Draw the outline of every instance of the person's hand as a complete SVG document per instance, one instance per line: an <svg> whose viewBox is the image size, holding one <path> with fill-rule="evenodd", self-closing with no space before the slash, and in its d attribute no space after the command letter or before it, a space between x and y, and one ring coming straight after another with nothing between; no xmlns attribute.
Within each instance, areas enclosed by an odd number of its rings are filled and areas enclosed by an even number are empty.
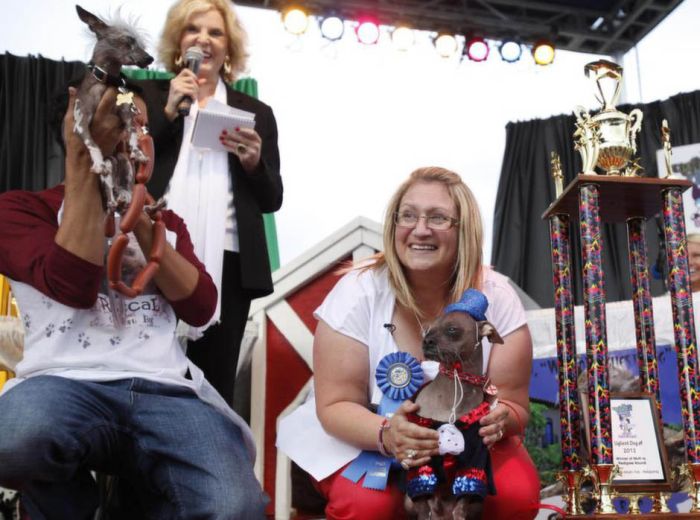
<svg viewBox="0 0 700 520"><path fill-rule="evenodd" d="M179 104L185 96L189 96L193 100L193 104L197 102L199 89L199 80L193 71L185 68L181 70L178 75L171 79L168 97L164 111L167 118L171 121L177 117Z"/></svg>
<svg viewBox="0 0 700 520"><path fill-rule="evenodd" d="M260 161L261 154L262 140L258 133L254 129L241 127L230 131L224 130L220 136L220 141L225 148L231 153L237 155L241 164L246 172L250 174L254 172Z"/></svg>
<svg viewBox="0 0 700 520"><path fill-rule="evenodd" d="M507 406L501 403L497 403L495 407L486 415L480 419L479 423L481 427L479 430L479 434L483 439L484 444L489 447L502 439L506 432L509 410Z"/></svg>
<svg viewBox="0 0 700 520"><path fill-rule="evenodd" d="M409 413L415 413L419 409L418 405L410 401L404 401L389 421L390 427L384 431L384 441L385 447L401 464L405 468L416 467L429 463L431 456L439 454L438 440L439 436L437 431L417 425L409 421L406 416Z"/></svg>

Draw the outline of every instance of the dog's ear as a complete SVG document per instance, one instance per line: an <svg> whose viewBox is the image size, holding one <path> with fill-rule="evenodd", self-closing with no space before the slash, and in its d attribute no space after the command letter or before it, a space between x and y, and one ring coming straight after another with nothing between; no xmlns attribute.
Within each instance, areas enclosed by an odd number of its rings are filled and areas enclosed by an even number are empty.
<svg viewBox="0 0 700 520"><path fill-rule="evenodd" d="M479 338L487 337L492 344L502 344L504 343L502 339L496 330L494 326L487 321L481 321L477 323L479 331Z"/></svg>
<svg viewBox="0 0 700 520"><path fill-rule="evenodd" d="M86 24L87 24L91 31L98 35L109 27L101 20L98 17L76 4L76 10L80 19Z"/></svg>

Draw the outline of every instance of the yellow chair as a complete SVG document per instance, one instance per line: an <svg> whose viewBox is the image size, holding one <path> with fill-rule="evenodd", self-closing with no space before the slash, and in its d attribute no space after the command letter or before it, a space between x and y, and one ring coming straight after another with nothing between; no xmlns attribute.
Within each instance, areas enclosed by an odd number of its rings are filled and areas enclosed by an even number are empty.
<svg viewBox="0 0 700 520"><path fill-rule="evenodd" d="M16 331L18 324L16 320L19 316L19 311L16 302L12 296L9 280L0 274L0 319L4 323L0 323L0 325L5 325L8 329ZM0 391L7 380L14 375L11 370L15 365L8 366L0 361ZM16 342L13 338L11 345L0 345L0 349L7 347L8 354L5 356L0 356L0 360L6 358L9 360L15 360L18 355ZM16 319L9 321L7 317ZM0 336L0 342L4 339Z"/></svg>

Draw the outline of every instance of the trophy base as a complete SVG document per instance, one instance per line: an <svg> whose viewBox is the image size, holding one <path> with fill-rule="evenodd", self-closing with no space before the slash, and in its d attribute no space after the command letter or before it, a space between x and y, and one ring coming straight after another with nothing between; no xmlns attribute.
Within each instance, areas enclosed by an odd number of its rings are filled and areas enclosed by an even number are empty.
<svg viewBox="0 0 700 520"><path fill-rule="evenodd" d="M581 505L581 484L585 479L583 470L563 470L558 474L558 478L564 485L565 493L563 497L565 504L567 518L576 518L586 515Z"/></svg>
<svg viewBox="0 0 700 520"><path fill-rule="evenodd" d="M688 463L687 466L689 475L691 480L690 485L692 490L691 495L692 500L691 513L697 514L700 519L700 464L696 463Z"/></svg>
<svg viewBox="0 0 700 520"><path fill-rule="evenodd" d="M609 463L604 464L592 464L590 468L597 490L597 505L595 510L595 514L606 518L618 514L613 504L613 496L612 481L619 472L618 467Z"/></svg>

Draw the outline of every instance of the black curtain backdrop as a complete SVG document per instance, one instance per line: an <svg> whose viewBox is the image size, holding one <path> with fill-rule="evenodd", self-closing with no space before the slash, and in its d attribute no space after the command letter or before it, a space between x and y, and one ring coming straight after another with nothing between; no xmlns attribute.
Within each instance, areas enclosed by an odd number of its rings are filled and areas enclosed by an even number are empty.
<svg viewBox="0 0 700 520"><path fill-rule="evenodd" d="M0 58L0 192L15 189L40 190L59 183L63 177L63 157L49 124L52 101L69 80L79 74L85 67L83 63L50 60L42 57L20 57L4 53Z"/></svg>
<svg viewBox="0 0 700 520"><path fill-rule="evenodd" d="M560 154L565 187L581 169L580 155L574 149L572 137L575 129L575 118L573 114L510 124L506 126L506 144L494 215L494 239L491 263L498 271L508 276L543 307L552 307L554 302L548 220L542 220L542 214L555 198L554 184L551 177L550 154L553 150ZM671 130L671 144L677 146L700 142L700 91L676 95L666 100L638 105L622 105L618 108L625 113L637 107L642 110L644 117L641 131L637 138L640 163L644 169L643 176L657 177L656 151L662 147L660 133L662 119L667 119ZM631 293L626 226L622 224L605 224L603 228L603 260L607 301L631 299ZM659 253L661 226L658 217L647 222L646 230L652 294L659 295L665 290L662 280L653 276ZM572 279L576 304L582 303L581 260L578 227L578 215L572 215L571 230ZM661 269L665 267L665 258L661 258Z"/></svg>

